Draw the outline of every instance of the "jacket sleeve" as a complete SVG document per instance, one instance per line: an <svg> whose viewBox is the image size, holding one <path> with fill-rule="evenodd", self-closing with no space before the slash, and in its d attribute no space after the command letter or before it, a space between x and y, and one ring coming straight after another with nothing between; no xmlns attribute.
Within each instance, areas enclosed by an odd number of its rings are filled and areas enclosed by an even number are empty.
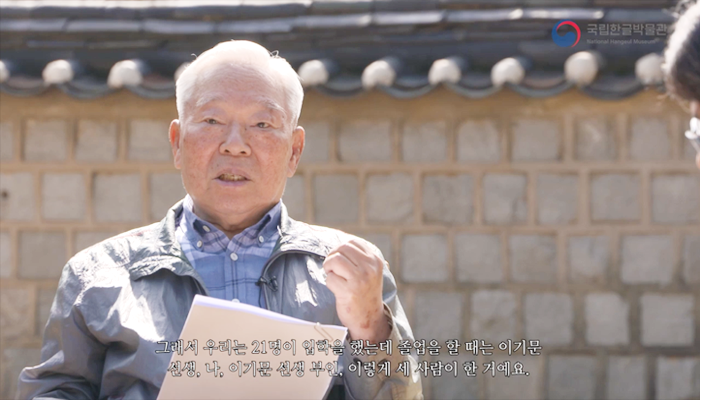
<svg viewBox="0 0 701 400"><path fill-rule="evenodd" d="M423 399L421 380L417 368L417 358L415 354L401 355L397 347L401 340L410 340L413 345L414 338L406 316L397 295L395 280L385 262L383 277L383 299L386 315L391 323L390 339L392 347L391 355L378 349L375 355L361 354L354 354L347 340L340 363L344 366L343 379L346 390L346 398L355 400L384 399L396 399L419 400ZM348 365L361 363L372 362L380 363L385 360L389 362L389 378L383 373L368 377L363 372L359 378L357 373L348 372ZM401 372L395 372L401 363L408 363L408 376Z"/></svg>
<svg viewBox="0 0 701 400"><path fill-rule="evenodd" d="M64 268L50 314L49 320L44 332L43 346L41 352L41 362L38 366L24 368L19 377L17 399L98 399L105 352L105 346L91 334L80 310L84 288L80 278L69 262Z"/></svg>

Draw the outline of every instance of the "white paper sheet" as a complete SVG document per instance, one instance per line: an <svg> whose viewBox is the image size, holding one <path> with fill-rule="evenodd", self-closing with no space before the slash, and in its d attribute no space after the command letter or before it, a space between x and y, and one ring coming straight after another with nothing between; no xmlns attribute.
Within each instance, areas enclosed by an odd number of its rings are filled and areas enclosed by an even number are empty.
<svg viewBox="0 0 701 400"><path fill-rule="evenodd" d="M181 355L173 351L170 364L176 371L167 372L158 399L203 399L322 399L329 387L339 357L330 346L327 355L325 351L318 351L318 342L326 339L331 346L337 339L342 344L346 336L347 327L317 324L294 318L249 305L196 295L180 337L184 346L197 339L197 355L191 350L184 351ZM220 343L229 340L248 346L244 354L236 355L232 348L230 356L228 350L220 351ZM296 362L304 361L304 374L300 377L296 371L290 371L290 376L283 376L283 371L277 371L287 360L291 370ZM278 340L282 343L279 356L274 354L269 344ZM310 344L314 340L314 354L309 356L303 345L306 340ZM195 361L195 371L191 376L183 369L187 363ZM261 376L259 368L269 362L269 377ZM210 356L207 340L213 340L215 348ZM312 368L319 362L324 369L317 374ZM294 351L285 349L284 342L294 346ZM219 368L215 377L214 370L215 360Z"/></svg>

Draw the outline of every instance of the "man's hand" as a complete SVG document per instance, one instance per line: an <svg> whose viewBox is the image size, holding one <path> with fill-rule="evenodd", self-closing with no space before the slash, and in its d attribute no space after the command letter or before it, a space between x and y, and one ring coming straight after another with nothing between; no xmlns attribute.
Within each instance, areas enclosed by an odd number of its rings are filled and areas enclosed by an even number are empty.
<svg viewBox="0 0 701 400"><path fill-rule="evenodd" d="M380 257L376 256L370 247L362 241L354 239L339 246L331 251L324 262L323 267L327 275L326 282L328 288L334 293L336 300L337 313L342 324L347 327L353 340L369 340L372 344L388 339L390 334L390 326L385 315L382 297L383 272L384 262Z"/></svg>

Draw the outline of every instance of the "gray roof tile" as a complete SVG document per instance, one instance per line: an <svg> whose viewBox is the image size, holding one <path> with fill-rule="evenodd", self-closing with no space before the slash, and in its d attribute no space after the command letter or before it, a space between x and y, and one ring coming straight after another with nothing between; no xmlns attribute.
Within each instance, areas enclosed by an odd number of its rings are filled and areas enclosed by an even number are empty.
<svg viewBox="0 0 701 400"><path fill-rule="evenodd" d="M470 64L468 76L452 89L465 96L478 97L495 91L490 87L489 72L495 63L506 57L524 56L534 63L525 80L532 86L543 87L538 94L527 88L514 87L515 92L528 96L557 94L561 84L563 63L574 52L596 47L608 61L603 73L632 74L636 59L646 54L663 50L664 42L633 46L588 44L585 39L587 22L646 22L667 23L672 18L662 11L660 4L670 5L673 0L572 0L569 4L577 7L561 7L562 1L548 0L189 0L167 1L146 0L117 2L89 0L69 4L58 0L43 0L39 2L22 1L0 4L3 59L21 62L28 75L39 76L47 62L60 58L72 58L84 63L95 79L103 81L112 65L119 60L137 57L145 60L156 74L171 80L176 67L219 42L233 38L252 40L281 53L295 68L311 59L329 58L338 63L344 76L354 83L344 88L334 83L322 88L332 95L346 95L359 89L359 76L370 63L388 55L400 57L405 63L397 84L388 93L394 96L413 96L422 93L428 69L436 59L457 55L466 57ZM555 46L550 37L553 24L562 18L578 21L584 37L574 49ZM616 98L622 94L605 92L606 87L582 92L590 95ZM158 97L165 94L145 85L137 94ZM0 85L0 89L13 93L22 92L19 86ZM68 94L80 95L80 88L76 86ZM634 91L623 88L624 95Z"/></svg>
<svg viewBox="0 0 701 400"><path fill-rule="evenodd" d="M373 0L313 0L309 10L313 13L325 14L332 13L351 13L368 12L372 10Z"/></svg>
<svg viewBox="0 0 701 400"><path fill-rule="evenodd" d="M62 32L67 22L67 19L0 19L0 32Z"/></svg>
<svg viewBox="0 0 701 400"><path fill-rule="evenodd" d="M216 27L216 32L227 34L252 33L274 33L291 32L295 23L295 18L279 18L277 19L245 20L239 21L219 22Z"/></svg>
<svg viewBox="0 0 701 400"><path fill-rule="evenodd" d="M446 22L453 23L490 22L496 22L520 19L523 14L523 10L519 8L513 8L511 9L477 10L464 10L448 11L446 18Z"/></svg>
<svg viewBox="0 0 701 400"><path fill-rule="evenodd" d="M26 47L30 49L42 48L43 49L73 49L80 48L84 47L86 42L83 40L60 40L32 39L26 41Z"/></svg>
<svg viewBox="0 0 701 400"><path fill-rule="evenodd" d="M163 42L162 40L142 39L137 39L135 40L120 40L122 41L112 40L88 41L85 46L88 49L115 49L119 50L130 49L151 49L159 47Z"/></svg>
<svg viewBox="0 0 701 400"><path fill-rule="evenodd" d="M148 33L181 35L188 34L213 34L215 30L215 25L213 22L201 21L184 21L162 20L148 19L143 21L143 31Z"/></svg>
<svg viewBox="0 0 701 400"><path fill-rule="evenodd" d="M378 12L373 15L373 23L376 25L412 25L435 24L442 22L445 17L445 11L441 10L435 11L403 12Z"/></svg>
<svg viewBox="0 0 701 400"><path fill-rule="evenodd" d="M565 0L567 1L559 0L524 0L524 6L531 7L561 7L565 6L570 7L584 7L591 6L591 0Z"/></svg>
<svg viewBox="0 0 701 400"><path fill-rule="evenodd" d="M578 21L579 20L598 20L604 17L604 10L597 8L564 8L529 8L523 9L523 19L539 19L560 20L565 19Z"/></svg>
<svg viewBox="0 0 701 400"><path fill-rule="evenodd" d="M82 7L77 4L60 4L48 2L36 2L35 6L31 8L31 14L32 18L45 18L60 17L83 18L105 18L105 7Z"/></svg>
<svg viewBox="0 0 701 400"><path fill-rule="evenodd" d="M306 14L307 10L311 5L311 0L244 0L240 7L238 8L239 18L264 18L288 16L302 15Z"/></svg>
<svg viewBox="0 0 701 400"><path fill-rule="evenodd" d="M374 0L373 5L373 11L406 11L429 10L438 9L438 1L434 0Z"/></svg>
<svg viewBox="0 0 701 400"><path fill-rule="evenodd" d="M674 19L670 12L666 12L661 10L646 10L624 9L611 9L607 11L603 20L604 22L619 23L672 23Z"/></svg>
<svg viewBox="0 0 701 400"><path fill-rule="evenodd" d="M334 29L357 28L363 28L369 26L372 21L372 15L368 13L362 14L337 15L331 16L321 16L317 15L297 17L293 25L297 28L308 29Z"/></svg>
<svg viewBox="0 0 701 400"><path fill-rule="evenodd" d="M521 6L525 0L493 0L486 2L482 0L439 0L440 7L441 6L453 9L460 8L466 8L483 7L485 8L494 7Z"/></svg>
<svg viewBox="0 0 701 400"><path fill-rule="evenodd" d="M88 19L83 20L75 20L68 22L65 28L66 32L140 32L142 23L139 21L111 20Z"/></svg>

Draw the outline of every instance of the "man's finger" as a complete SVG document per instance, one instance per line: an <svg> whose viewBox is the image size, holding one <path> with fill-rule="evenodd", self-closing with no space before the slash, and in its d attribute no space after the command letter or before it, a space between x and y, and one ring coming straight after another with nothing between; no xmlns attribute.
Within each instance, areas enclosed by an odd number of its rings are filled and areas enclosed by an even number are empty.
<svg viewBox="0 0 701 400"><path fill-rule="evenodd" d="M371 248L364 246L362 242L354 239L339 246L331 252L334 254L342 254L352 262L355 265L361 268L371 267L376 270L382 264L378 257L373 253Z"/></svg>
<svg viewBox="0 0 701 400"><path fill-rule="evenodd" d="M326 285L330 291L336 295L338 293L347 293L347 280L340 276L332 272L326 275Z"/></svg>
<svg viewBox="0 0 701 400"><path fill-rule="evenodd" d="M372 246L368 241L360 239L361 238L354 238L349 241L349 242L361 249L367 254L370 256L375 256L375 254L374 250Z"/></svg>
<svg viewBox="0 0 701 400"><path fill-rule="evenodd" d="M346 280L356 279L358 275L358 267L351 262L343 253L336 252L325 259L323 267L328 276L329 273L334 273L342 277Z"/></svg>
<svg viewBox="0 0 701 400"><path fill-rule="evenodd" d="M374 254L370 248L363 246L361 242L356 240L350 240L339 250L345 255L356 265L365 265L372 266L375 270L380 263L379 257Z"/></svg>

